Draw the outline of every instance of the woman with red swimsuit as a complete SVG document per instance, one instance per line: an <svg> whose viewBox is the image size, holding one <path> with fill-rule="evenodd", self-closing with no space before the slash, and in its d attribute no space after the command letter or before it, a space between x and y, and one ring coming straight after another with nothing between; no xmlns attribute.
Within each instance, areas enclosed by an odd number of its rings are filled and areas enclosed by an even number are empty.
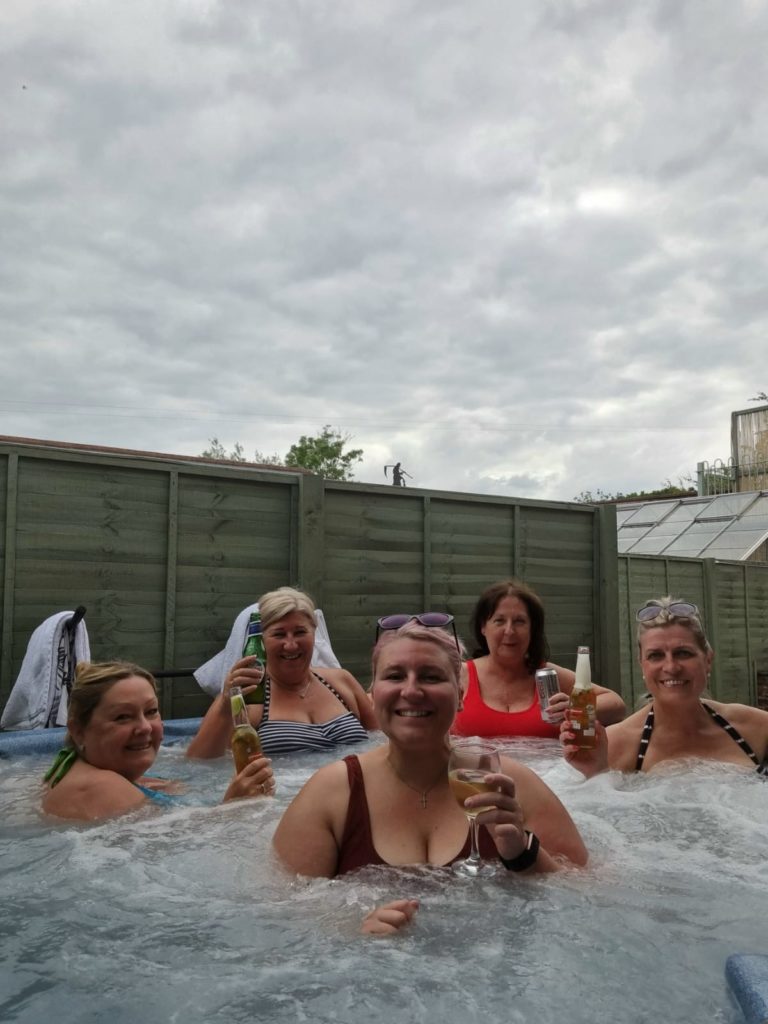
<svg viewBox="0 0 768 1024"><path fill-rule="evenodd" d="M524 736L557 738L575 679L575 672L549 662L544 627L544 608L540 598L528 587L516 579L490 585L479 597L471 621L476 647L474 659L466 662L462 674L462 707L457 714L452 730L454 734L466 736ZM549 721L543 720L536 692L535 671L546 666L557 672L561 692L550 698ZM605 725L623 720L626 708L620 694L601 686L596 686L598 719Z"/></svg>

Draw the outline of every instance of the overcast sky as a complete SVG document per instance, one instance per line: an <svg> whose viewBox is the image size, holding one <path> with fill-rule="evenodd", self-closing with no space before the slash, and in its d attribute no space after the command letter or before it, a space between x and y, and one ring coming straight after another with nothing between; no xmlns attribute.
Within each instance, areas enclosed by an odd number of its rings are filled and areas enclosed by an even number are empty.
<svg viewBox="0 0 768 1024"><path fill-rule="evenodd" d="M200 455L214 435L226 445L284 455L293 441L330 423L366 452L355 479L384 484L383 465L400 460L416 486L569 500L582 491L651 488L694 472L697 461L729 456L730 415L768 385L768 1L754 0L215 0L4 0L0 8L0 318L0 433Z"/></svg>

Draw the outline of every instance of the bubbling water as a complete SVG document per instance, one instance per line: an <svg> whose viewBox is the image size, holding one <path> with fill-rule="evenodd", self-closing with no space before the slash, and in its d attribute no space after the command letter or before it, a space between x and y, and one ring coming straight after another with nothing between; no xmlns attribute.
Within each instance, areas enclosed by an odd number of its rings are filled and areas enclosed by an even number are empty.
<svg viewBox="0 0 768 1024"><path fill-rule="evenodd" d="M0 776L0 882L4 895L0 939L3 967L0 1014L3 1021L116 1022L284 1022L445 1021L635 1024L729 1022L741 1019L726 994L722 968L729 953L763 949L768 906L761 853L768 839L765 782L739 768L695 762L639 776L603 775L586 783L561 760L556 743L527 740L508 745L510 752L540 773L570 809L592 854L589 867L536 878L459 879L446 869L372 867L335 880L289 880L274 863L270 841L281 812L306 779L327 758L313 754L274 759L277 798L216 805L232 770L226 759L206 764L186 761L177 747L160 751L156 774L185 779L191 793L184 804L89 826L43 819L36 809L43 761L26 757ZM422 902L413 926L391 940L360 937L360 921L373 904L413 896Z"/></svg>

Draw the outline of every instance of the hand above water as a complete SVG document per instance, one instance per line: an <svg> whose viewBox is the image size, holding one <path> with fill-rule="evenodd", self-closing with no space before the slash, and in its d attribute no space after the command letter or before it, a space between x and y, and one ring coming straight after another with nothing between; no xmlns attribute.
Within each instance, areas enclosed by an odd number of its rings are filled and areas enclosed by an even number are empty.
<svg viewBox="0 0 768 1024"><path fill-rule="evenodd" d="M361 929L364 934L377 935L388 935L396 933L410 922L419 908L419 900L411 899L400 899L375 908L364 918Z"/></svg>
<svg viewBox="0 0 768 1024"><path fill-rule="evenodd" d="M488 773L484 778L485 782L493 787L492 791L480 793L467 798L463 803L466 809L478 807L485 808L476 816L477 825L485 825L501 856L507 859L514 859L522 853L526 846L527 838L524 827L525 819L523 810L516 797L515 782L510 776L500 773Z"/></svg>
<svg viewBox="0 0 768 1024"><path fill-rule="evenodd" d="M575 745L576 735L570 728L569 711L561 725L559 738L565 759L588 778L592 777L609 769L608 756L608 741L606 729L598 720L595 721L596 739L596 747L589 749L581 749Z"/></svg>
<svg viewBox="0 0 768 1024"><path fill-rule="evenodd" d="M244 769L232 779L224 796L224 801L260 796L273 796L276 787L270 759L262 755L252 757Z"/></svg>
<svg viewBox="0 0 768 1024"><path fill-rule="evenodd" d="M262 680L265 673L264 667L255 655L250 655L235 662L225 678L221 693L228 707L231 687L236 686L240 687L245 697L257 687Z"/></svg>
<svg viewBox="0 0 768 1024"><path fill-rule="evenodd" d="M543 720L554 725L561 723L564 719L570 703L570 699L569 695L561 691L552 695L545 710L541 711Z"/></svg>

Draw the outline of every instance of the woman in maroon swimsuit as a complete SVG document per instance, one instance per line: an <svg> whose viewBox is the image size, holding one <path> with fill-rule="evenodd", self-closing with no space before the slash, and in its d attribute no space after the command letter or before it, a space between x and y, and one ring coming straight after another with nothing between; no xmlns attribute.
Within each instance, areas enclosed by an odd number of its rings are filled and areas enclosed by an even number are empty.
<svg viewBox="0 0 768 1024"><path fill-rule="evenodd" d="M547 661L547 644L544 631L544 607L538 596L527 585L515 580L508 580L490 586L478 598L471 621L476 647L474 659L466 663L462 675L463 708L458 712L452 731L462 736L528 736L557 738L575 679L573 671ZM549 702L549 722L543 720L535 688L535 671L546 666L557 671L560 690ZM620 721L625 715L625 705L618 693L601 686L596 686L598 719L605 725Z"/></svg>
<svg viewBox="0 0 768 1024"><path fill-rule="evenodd" d="M286 867L297 874L331 878L367 864L444 866L466 855L468 848L467 816L451 794L447 772L449 752L448 733L459 702L460 653L457 642L440 628L429 628L411 620L399 629L383 632L373 651L373 701L380 728L389 740L385 745L325 766L313 775L287 809L274 836L275 849ZM501 773L485 776L494 791L466 799L465 806L493 806L479 814L481 856L500 859L512 879L517 872L537 873L557 870L559 857L584 865L588 855L575 825L558 798L532 770L506 757L501 757ZM397 900L371 912L362 924L365 932L383 934L396 931L410 920L418 906L414 900Z"/></svg>

